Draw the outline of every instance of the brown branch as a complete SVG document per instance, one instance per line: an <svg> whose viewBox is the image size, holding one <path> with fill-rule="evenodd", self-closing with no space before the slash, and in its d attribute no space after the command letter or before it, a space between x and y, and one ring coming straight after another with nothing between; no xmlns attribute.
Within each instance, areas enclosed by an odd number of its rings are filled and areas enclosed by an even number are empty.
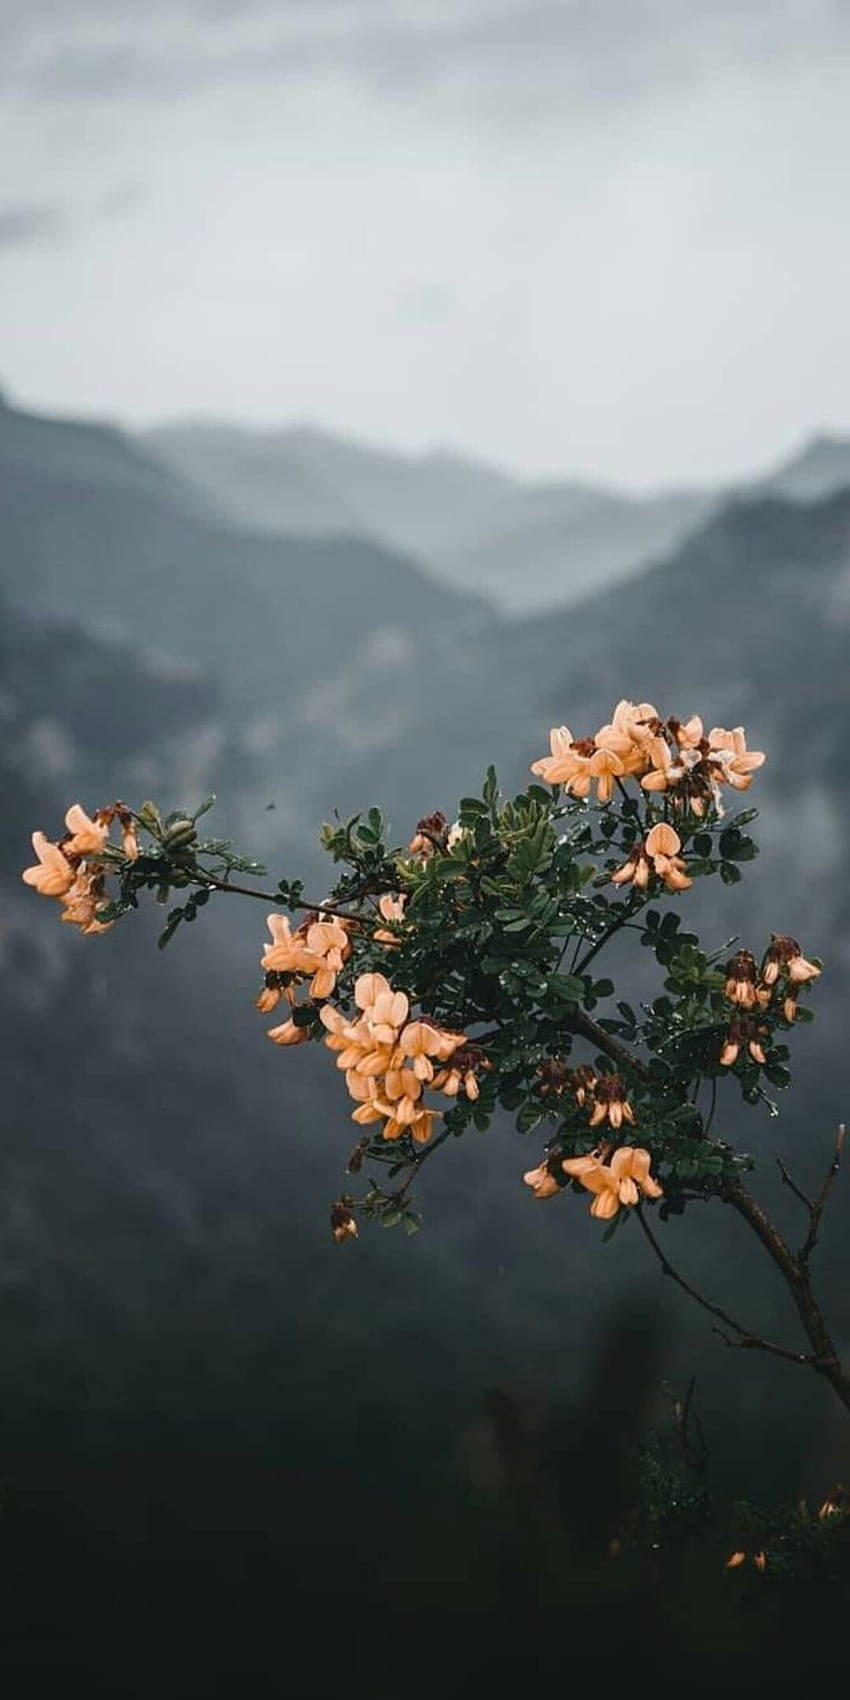
<svg viewBox="0 0 850 1700"><path fill-rule="evenodd" d="M274 905L280 905L283 901L280 893L270 893L254 888L246 887L226 879L222 879L205 870L197 868L190 875L191 880L208 888L255 898ZM299 901L294 907L309 912L314 910L323 914L337 915L354 924L364 924L355 916L350 915L347 911L327 902L319 903L304 899ZM348 901L354 902L367 893L362 890Z"/></svg>
<svg viewBox="0 0 850 1700"><path fill-rule="evenodd" d="M816 1200L809 1205L810 1215L810 1225L807 1237L798 1255L799 1263L806 1264L818 1239L821 1220L831 1187L839 1171L841 1156L846 1136L846 1126L842 1122L837 1130L833 1157Z"/></svg>
<svg viewBox="0 0 850 1700"><path fill-rule="evenodd" d="M812 1347L811 1365L828 1380L847 1411L850 1412L850 1375L843 1369L822 1313L812 1291L810 1273L806 1262L795 1256L775 1226L736 1177L723 1183L719 1196L733 1207L747 1222L781 1273L790 1291L808 1339ZM825 1200L828 1184L822 1191Z"/></svg>
<svg viewBox="0 0 850 1700"><path fill-rule="evenodd" d="M647 1065L618 1040L608 1033L595 1022L582 1010L577 1010L571 1019L574 1031L591 1040L605 1054L618 1063L645 1080L650 1080L650 1073Z"/></svg>
<svg viewBox="0 0 850 1700"><path fill-rule="evenodd" d="M764 1351L799 1364L810 1365L815 1361L809 1356L791 1351L755 1334L740 1324L725 1310L707 1299L693 1287L676 1271L651 1230L645 1218L642 1206L638 1205L635 1210L638 1221L661 1266L663 1274L667 1275L704 1309L719 1319L740 1338L736 1341L731 1341L719 1329L715 1330L727 1343Z"/></svg>

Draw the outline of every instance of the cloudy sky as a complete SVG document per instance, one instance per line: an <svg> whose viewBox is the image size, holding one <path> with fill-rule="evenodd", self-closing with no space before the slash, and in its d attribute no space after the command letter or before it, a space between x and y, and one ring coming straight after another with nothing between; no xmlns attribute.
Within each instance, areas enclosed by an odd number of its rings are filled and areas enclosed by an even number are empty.
<svg viewBox="0 0 850 1700"><path fill-rule="evenodd" d="M818 428L850 428L850 0L306 0L0 0L0 382L22 403L141 422L192 414L267 424L307 419L407 449L451 444L530 474L586 473L641 487L662 481L715 480L759 468Z"/></svg>

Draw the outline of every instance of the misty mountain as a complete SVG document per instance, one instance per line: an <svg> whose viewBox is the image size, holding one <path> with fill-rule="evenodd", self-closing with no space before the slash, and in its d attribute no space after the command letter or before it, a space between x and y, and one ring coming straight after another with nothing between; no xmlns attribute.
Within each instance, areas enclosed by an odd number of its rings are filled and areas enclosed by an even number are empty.
<svg viewBox="0 0 850 1700"><path fill-rule="evenodd" d="M676 543L706 512L711 498L687 491L641 500L582 483L527 484L462 456L438 451L416 456L379 451L343 437L298 426L273 432L188 423L155 429L144 436L144 447L235 520L277 533L307 532L331 535L352 528L420 558L452 587L485 595L510 615L575 600L598 583L621 576Z"/></svg>
<svg viewBox="0 0 850 1700"><path fill-rule="evenodd" d="M516 481L488 466L458 454L436 451L420 455L394 453L313 428L297 426L272 431L190 422L154 428L142 437L146 448L205 495L214 498L231 517L278 534L359 532L435 565L463 538L478 535L494 507L518 488ZM485 594L487 586L469 582L464 586Z"/></svg>
<svg viewBox="0 0 850 1700"><path fill-rule="evenodd" d="M246 761L275 772L276 826L289 825L301 842L325 811L319 795L334 797L335 775L345 776L365 752L378 752L419 723L434 693L451 695L453 678L463 671L467 650L494 620L485 605L471 597L449 594L410 559L362 537L279 537L241 530L199 507L169 472L152 467L121 434L61 421L41 421L7 408L0 436L0 585L9 601L54 618L80 620L103 637L156 652L158 669L187 665L212 670L222 687L223 712L233 738L241 738ZM36 451L42 424L47 444L43 465ZM102 442L104 476L97 476Z"/></svg>
<svg viewBox="0 0 850 1700"><path fill-rule="evenodd" d="M495 511L492 524L473 542L456 548L441 561L442 568L458 583L481 584L503 612L513 618L575 604L604 585L613 585L672 551L705 517L715 502L710 495L684 491L637 499L611 491L553 486L528 491Z"/></svg>
<svg viewBox="0 0 850 1700"><path fill-rule="evenodd" d="M8 476L53 478L71 487L89 487L157 497L192 510L198 506L190 487L125 433L113 425L76 418L66 419L31 413L17 407L0 390L0 465Z"/></svg>
<svg viewBox="0 0 850 1700"><path fill-rule="evenodd" d="M579 481L526 482L455 454L437 453L414 456L375 450L340 436L299 427L270 431L189 423L157 428L143 438L146 449L232 518L270 532L334 534L348 527L411 553L453 588L484 595L511 619L574 603L675 553L687 537L737 495L776 494L803 501L822 497L850 484L850 442L827 436L815 438L773 472L737 490L664 490L642 497Z"/></svg>
<svg viewBox="0 0 850 1700"><path fill-rule="evenodd" d="M766 493L776 493L797 501L815 501L850 487L850 440L823 433L813 438L762 482L761 487Z"/></svg>

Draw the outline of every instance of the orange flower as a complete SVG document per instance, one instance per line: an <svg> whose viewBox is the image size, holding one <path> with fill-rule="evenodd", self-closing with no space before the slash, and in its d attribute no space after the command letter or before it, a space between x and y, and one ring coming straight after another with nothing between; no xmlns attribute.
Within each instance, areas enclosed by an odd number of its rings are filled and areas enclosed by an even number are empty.
<svg viewBox="0 0 850 1700"><path fill-rule="evenodd" d="M402 1055L413 1059L413 1070L421 1080L433 1080L434 1072L432 1057L446 1063L458 1048L465 1043L466 1035L444 1031L423 1018L406 1026L400 1036L399 1044Z"/></svg>
<svg viewBox="0 0 850 1700"><path fill-rule="evenodd" d="M380 897L378 906L381 915L384 920L398 928L403 924L404 916L404 909L407 900L406 895L396 895L384 894ZM378 928L373 935L375 942L383 943L389 947L397 947L401 942L397 931L390 931L384 928Z"/></svg>
<svg viewBox="0 0 850 1700"><path fill-rule="evenodd" d="M655 792L664 792L677 784L685 775L685 768L683 764L674 762L669 746L663 737L656 735L648 740L647 751L649 763L649 771L641 778L641 785L644 790Z"/></svg>
<svg viewBox="0 0 850 1700"><path fill-rule="evenodd" d="M91 819L78 802L67 810L65 821L70 836L65 841L65 848L74 854L81 855L96 854L102 850L108 839L108 825L97 819Z"/></svg>
<svg viewBox="0 0 850 1700"><path fill-rule="evenodd" d="M434 1088L440 1090L449 1096L457 1096L460 1092L462 1085L465 1096L471 1101L477 1100L479 1096L479 1086L474 1071L470 1069L463 1073L459 1067L452 1066L435 1074L431 1083Z"/></svg>
<svg viewBox="0 0 850 1700"><path fill-rule="evenodd" d="M686 874L684 862L678 853L681 849L681 840L673 827L664 822L658 822L643 839L638 841L632 849L626 863L611 876L612 883L619 885L631 882L641 890L648 886L651 862L655 872L670 890L685 890L691 886L692 880Z"/></svg>
<svg viewBox="0 0 850 1700"><path fill-rule="evenodd" d="M781 972L785 972L791 982L797 985L806 984L821 974L821 968L804 957L797 941L788 935L773 934L766 956L762 976L765 984L771 986L775 984Z"/></svg>
<svg viewBox="0 0 850 1700"><path fill-rule="evenodd" d="M524 1183L532 1188L533 1196L537 1199L543 1199L553 1196L561 1190L557 1180L544 1161L539 1167L526 1172L523 1176Z"/></svg>
<svg viewBox="0 0 850 1700"><path fill-rule="evenodd" d="M650 875L650 865L645 853L645 840L641 839L633 846L626 862L611 875L611 883L618 885L631 883L639 889L647 889Z"/></svg>
<svg viewBox="0 0 850 1700"><path fill-rule="evenodd" d="M736 1569L746 1562L747 1553L741 1550L736 1550L730 1555L725 1564L725 1569Z"/></svg>
<svg viewBox="0 0 850 1700"><path fill-rule="evenodd" d="M306 926L306 948L315 955L319 964L313 975L310 987L311 996L316 999L323 999L331 996L336 984L336 977L351 949L349 938L344 926L335 920L320 919Z"/></svg>
<svg viewBox="0 0 850 1700"><path fill-rule="evenodd" d="M750 951L743 950L738 952L726 964L725 994L728 1000L745 1009L750 1009L756 1006L758 1001L756 981L756 962Z"/></svg>
<svg viewBox="0 0 850 1700"><path fill-rule="evenodd" d="M571 732L565 725L550 730L550 756L542 758L531 764L531 771L552 785L565 784L583 771L585 763L575 750Z"/></svg>
<svg viewBox="0 0 850 1700"><path fill-rule="evenodd" d="M638 776L647 770L647 743L652 733L652 726L658 722L657 710L649 703L634 704L624 698L616 705L611 722L600 728L595 737L596 747L613 750L622 760L624 774Z"/></svg>
<svg viewBox="0 0 850 1700"><path fill-rule="evenodd" d="M609 1165L603 1164L598 1157L591 1155L563 1160L561 1166L566 1174L579 1180L584 1187L595 1194L590 1210L590 1214L600 1219L613 1219L622 1205L633 1206L639 1202L639 1195L654 1199L663 1195L663 1189L650 1174L651 1155L646 1149L624 1146L615 1151Z"/></svg>
<svg viewBox="0 0 850 1700"><path fill-rule="evenodd" d="M734 789L744 791L750 787L754 772L763 765L766 758L764 752L748 751L743 726L730 731L715 726L708 735L709 759L717 769L720 778Z"/></svg>
<svg viewBox="0 0 850 1700"><path fill-rule="evenodd" d="M42 831L32 833L32 843L38 860L36 864L24 870L22 876L23 881L34 888L42 895L59 898L66 894L75 883L75 871L57 845L48 840Z"/></svg>
<svg viewBox="0 0 850 1700"><path fill-rule="evenodd" d="M625 1084L618 1075L607 1075L597 1079L594 1091L596 1101L590 1119L590 1126L595 1127L607 1120L616 1132L625 1121L633 1125L636 1117L626 1096Z"/></svg>
<svg viewBox="0 0 850 1700"><path fill-rule="evenodd" d="M680 856L681 840L673 827L664 822L659 822L650 831L645 840L645 854L653 862L656 873L670 890L686 890L694 883L685 871L685 864Z"/></svg>
<svg viewBox="0 0 850 1700"><path fill-rule="evenodd" d="M293 933L289 919L277 912L266 917L273 942L261 958L261 966L268 971L311 975L310 993L313 998L323 999L332 995L336 982L336 976L351 948L345 927L336 920L319 917L304 924Z"/></svg>
<svg viewBox="0 0 850 1700"><path fill-rule="evenodd" d="M266 971L314 973L320 965L318 959L313 952L308 951L303 934L300 930L293 933L289 919L276 911L267 917L267 924L273 941L259 961Z"/></svg>
<svg viewBox="0 0 850 1700"><path fill-rule="evenodd" d="M610 802L613 792L615 778L621 777L625 771L623 761L617 753L609 748L602 747L596 749L589 759L587 772L597 781L597 798L600 805Z"/></svg>
<svg viewBox="0 0 850 1700"><path fill-rule="evenodd" d="M78 926L84 935L91 936L111 930L113 921L102 922L97 919L97 910L105 903L105 893L103 889L103 875L100 869L88 870L85 864L80 864L74 884L60 900L63 906L62 921Z"/></svg>
<svg viewBox="0 0 850 1700"><path fill-rule="evenodd" d="M746 1043L747 1051L752 1059L763 1067L767 1060L762 1040L767 1036L767 1029L753 1017L745 1015L740 1018L735 1018L730 1022L726 1037L720 1053L719 1062L723 1067L732 1067L737 1060L742 1044Z"/></svg>
<svg viewBox="0 0 850 1700"><path fill-rule="evenodd" d="M306 1028L296 1026L293 1020L289 1019L284 1023L268 1031L267 1036L276 1044L282 1046L298 1045L305 1042L308 1038L308 1032Z"/></svg>
<svg viewBox="0 0 850 1700"><path fill-rule="evenodd" d="M410 1132L414 1140L418 1143L423 1144L428 1142L432 1136L434 1121L440 1118L440 1111L422 1108L410 1126ZM384 1137L390 1137L389 1131L385 1129Z"/></svg>
<svg viewBox="0 0 850 1700"><path fill-rule="evenodd" d="M255 1001L255 1006L261 1013L265 1014L273 1012L281 1000L282 994L280 988L270 987L263 987Z"/></svg>

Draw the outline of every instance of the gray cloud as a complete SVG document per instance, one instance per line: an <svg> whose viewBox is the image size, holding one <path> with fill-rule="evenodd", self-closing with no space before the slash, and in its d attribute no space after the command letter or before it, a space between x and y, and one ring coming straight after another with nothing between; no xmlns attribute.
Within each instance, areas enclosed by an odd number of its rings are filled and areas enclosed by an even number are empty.
<svg viewBox="0 0 850 1700"><path fill-rule="evenodd" d="M60 207L46 202L26 202L17 204L0 204L0 248L15 248L62 241L67 234L68 228L66 215Z"/></svg>
<svg viewBox="0 0 850 1700"><path fill-rule="evenodd" d="M850 7L845 0L688 0L308 0L291 0L284 6L261 0L149 0L142 11L132 0L48 0L40 7L27 0L0 0L0 40L5 83L39 96L96 99L115 95L165 98L224 83L262 79L301 80L333 74L396 92L447 81L521 85L567 90L576 97L622 96L673 78L704 76L724 64L829 53L850 43Z"/></svg>

